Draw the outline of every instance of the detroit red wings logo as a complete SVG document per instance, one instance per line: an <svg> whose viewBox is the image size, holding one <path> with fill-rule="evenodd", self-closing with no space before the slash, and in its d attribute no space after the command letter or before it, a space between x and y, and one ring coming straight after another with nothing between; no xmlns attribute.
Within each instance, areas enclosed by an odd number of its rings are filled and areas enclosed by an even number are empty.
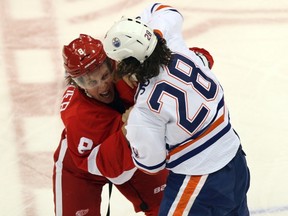
<svg viewBox="0 0 288 216"><path fill-rule="evenodd" d="M86 215L89 211L89 209L83 209L85 210L80 210L76 212L75 216L82 216Z"/></svg>

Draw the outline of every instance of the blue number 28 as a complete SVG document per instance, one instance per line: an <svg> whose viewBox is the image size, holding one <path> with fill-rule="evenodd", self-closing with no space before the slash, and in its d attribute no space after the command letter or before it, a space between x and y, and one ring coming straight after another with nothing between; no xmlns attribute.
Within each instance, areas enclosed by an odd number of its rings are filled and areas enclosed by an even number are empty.
<svg viewBox="0 0 288 216"><path fill-rule="evenodd" d="M156 86L148 101L149 105L152 110L156 112L160 112L161 106L161 98L163 94L167 95L175 99L177 107L178 123L182 128L190 134L193 134L198 127L202 124L208 115L210 110L204 103L200 104L197 112L190 118L188 114L189 109L187 101L187 92L193 89L183 89L178 87L172 83L165 81L160 81ZM210 78L198 67L189 59L183 56L178 54L174 54L172 63L168 67L168 73L176 79L184 83L187 88L192 88L207 101L213 100L216 96L218 91L218 87L216 83Z"/></svg>

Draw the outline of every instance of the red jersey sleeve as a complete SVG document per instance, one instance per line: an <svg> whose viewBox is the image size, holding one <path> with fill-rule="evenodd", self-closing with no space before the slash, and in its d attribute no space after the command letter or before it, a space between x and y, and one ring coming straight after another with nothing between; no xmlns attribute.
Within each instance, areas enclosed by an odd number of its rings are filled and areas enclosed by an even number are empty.
<svg viewBox="0 0 288 216"><path fill-rule="evenodd" d="M132 88L122 79L116 83L116 88L119 93L119 97L122 99L125 104L127 108L133 105L134 105L134 97L136 90L136 88Z"/></svg>
<svg viewBox="0 0 288 216"><path fill-rule="evenodd" d="M99 151L96 158L96 163L101 173L110 178L113 178L119 176L119 174L125 171L133 169L135 167L131 156L131 150L128 144L126 139L121 130L119 130L114 134L106 139L99 147Z"/></svg>

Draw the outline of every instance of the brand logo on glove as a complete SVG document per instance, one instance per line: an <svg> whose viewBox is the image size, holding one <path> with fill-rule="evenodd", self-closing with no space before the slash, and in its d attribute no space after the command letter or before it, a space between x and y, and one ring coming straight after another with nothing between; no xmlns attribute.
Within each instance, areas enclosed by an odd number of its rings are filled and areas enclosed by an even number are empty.
<svg viewBox="0 0 288 216"><path fill-rule="evenodd" d="M112 43L114 47L119 48L121 44L120 39L116 37L112 39Z"/></svg>
<svg viewBox="0 0 288 216"><path fill-rule="evenodd" d="M132 147L132 150L134 154L135 158L139 158L139 155L138 150Z"/></svg>

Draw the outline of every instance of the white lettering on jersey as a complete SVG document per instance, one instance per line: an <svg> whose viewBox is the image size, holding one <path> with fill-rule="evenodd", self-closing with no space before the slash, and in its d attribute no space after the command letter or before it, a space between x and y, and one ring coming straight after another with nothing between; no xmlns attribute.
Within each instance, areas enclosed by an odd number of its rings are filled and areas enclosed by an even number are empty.
<svg viewBox="0 0 288 216"><path fill-rule="evenodd" d="M65 110L68 106L72 97L74 93L74 90L67 90L64 96L63 97L62 102L60 108L60 112Z"/></svg>
<svg viewBox="0 0 288 216"><path fill-rule="evenodd" d="M80 48L76 51L78 51L79 55L84 55L85 53L82 48Z"/></svg>

